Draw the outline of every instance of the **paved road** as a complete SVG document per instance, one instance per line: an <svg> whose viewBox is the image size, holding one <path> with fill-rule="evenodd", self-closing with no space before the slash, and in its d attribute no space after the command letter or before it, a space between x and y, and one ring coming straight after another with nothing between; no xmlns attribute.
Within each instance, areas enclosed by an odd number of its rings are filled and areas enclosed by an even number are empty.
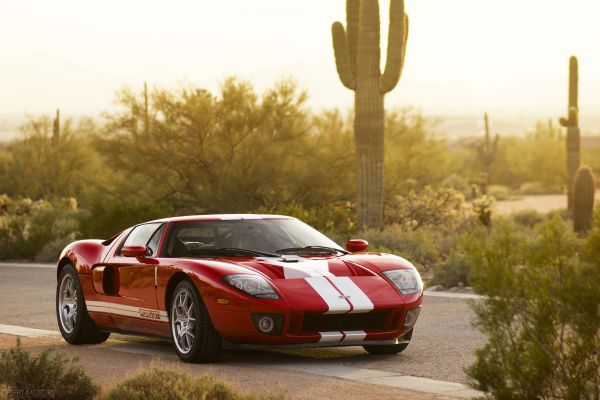
<svg viewBox="0 0 600 400"><path fill-rule="evenodd" d="M465 382L464 368L474 360L473 351L484 342L483 336L471 326L472 312L469 305L470 300L427 296L409 348L399 356L370 356L360 347L325 349L296 350L283 352L259 351L227 352L223 358L224 363L256 365L262 362L269 363L275 360L290 362L316 357L320 362L338 366L343 365L391 372L452 382ZM0 324L15 325L41 329L58 330L54 310L54 302L56 278L55 270L51 268L34 268L16 265L0 264ZM126 337L131 341L141 341L142 339L134 337Z"/></svg>

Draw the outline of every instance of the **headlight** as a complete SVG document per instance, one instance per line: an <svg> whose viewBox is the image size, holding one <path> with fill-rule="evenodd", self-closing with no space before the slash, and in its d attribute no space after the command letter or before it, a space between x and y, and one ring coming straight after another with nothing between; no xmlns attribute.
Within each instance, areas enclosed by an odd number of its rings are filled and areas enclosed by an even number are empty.
<svg viewBox="0 0 600 400"><path fill-rule="evenodd" d="M382 273L391 281L402 294L406 295L420 292L423 288L423 284L420 275L416 269L412 268L408 269L404 269L383 271Z"/></svg>
<svg viewBox="0 0 600 400"><path fill-rule="evenodd" d="M223 278L228 284L245 293L254 297L266 299L279 299L279 295L275 291L271 285L263 278L259 276L239 274L240 275L228 275Z"/></svg>

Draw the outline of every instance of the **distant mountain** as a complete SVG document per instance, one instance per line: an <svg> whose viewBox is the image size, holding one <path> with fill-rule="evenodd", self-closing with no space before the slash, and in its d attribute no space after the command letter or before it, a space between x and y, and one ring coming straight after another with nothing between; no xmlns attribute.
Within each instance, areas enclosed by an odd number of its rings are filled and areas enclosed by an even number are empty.
<svg viewBox="0 0 600 400"><path fill-rule="evenodd" d="M483 115L479 116L429 116L434 122L433 126L436 134L441 137L445 137L451 139L466 138L480 136L484 131L484 122ZM551 123L558 128L558 116L551 118L546 118L530 116L526 116L506 117L508 116L496 117L490 114L490 127L492 134L509 135L522 135L535 129L537 123ZM600 136L600 115L595 116L582 116L580 123L582 131L582 136Z"/></svg>

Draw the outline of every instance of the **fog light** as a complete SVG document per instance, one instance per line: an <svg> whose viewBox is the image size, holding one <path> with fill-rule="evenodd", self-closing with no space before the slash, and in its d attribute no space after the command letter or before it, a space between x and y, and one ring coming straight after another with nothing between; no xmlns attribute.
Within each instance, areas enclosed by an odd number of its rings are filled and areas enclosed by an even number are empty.
<svg viewBox="0 0 600 400"><path fill-rule="evenodd" d="M267 316L260 318L258 322L258 326L261 331L262 332L266 334L271 333L275 326L275 324L272 318Z"/></svg>
<svg viewBox="0 0 600 400"><path fill-rule="evenodd" d="M407 329L413 327L417 320L420 312L420 308L416 308L408 311L405 318L403 327Z"/></svg>
<svg viewBox="0 0 600 400"><path fill-rule="evenodd" d="M265 335L275 336L280 335L283 325L284 319L283 315L279 314L267 314L258 313L256 314L252 314L252 318L254 323L256 327L259 332Z"/></svg>

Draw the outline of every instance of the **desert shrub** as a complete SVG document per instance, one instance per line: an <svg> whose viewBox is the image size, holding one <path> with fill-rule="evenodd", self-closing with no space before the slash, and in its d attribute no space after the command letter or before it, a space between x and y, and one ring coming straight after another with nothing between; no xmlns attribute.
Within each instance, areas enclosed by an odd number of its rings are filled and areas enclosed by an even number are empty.
<svg viewBox="0 0 600 400"><path fill-rule="evenodd" d="M382 230L374 229L367 230L356 235L358 237L366 239L369 243L369 251L375 251L388 252L402 256L418 266L429 268L440 260L440 252L439 250L440 242L445 239L433 229L423 229L416 231L406 230L403 226L397 225L391 225Z"/></svg>
<svg viewBox="0 0 600 400"><path fill-rule="evenodd" d="M427 185L436 185L446 178L448 169L452 166L452 160L444 139L435 135L435 120L427 118L410 108L391 109L386 112L385 128L384 187L393 194L406 193L404 183L409 179L416 181L419 187Z"/></svg>
<svg viewBox="0 0 600 400"><path fill-rule="evenodd" d="M328 234L335 240L336 237L346 237L356 230L355 210L352 203L347 202L343 203L335 203L324 205L320 207L306 208L299 203L283 204L269 208L263 207L253 211L260 214L265 213L278 214L291 216L299 219L324 233Z"/></svg>
<svg viewBox="0 0 600 400"><path fill-rule="evenodd" d="M89 133L95 129L90 119L83 119L76 125L69 119L62 122L60 137L57 141L53 137L53 120L48 115L28 120L21 128L22 135L6 144L6 158L3 168L0 168L0 191L14 197L18 195L35 199L42 198L69 197L80 196L90 188L98 185L105 173L100 169L98 152L89 143Z"/></svg>
<svg viewBox="0 0 600 400"><path fill-rule="evenodd" d="M531 228L539 223L540 223L546 219L545 215L534 209L523 209L525 210L514 211L509 217L517 224L526 227Z"/></svg>
<svg viewBox="0 0 600 400"><path fill-rule="evenodd" d="M513 199L514 197L511 193L509 188L505 186L501 185L489 185L487 188L487 194L493 197L498 201L502 201L509 200Z"/></svg>
<svg viewBox="0 0 600 400"><path fill-rule="evenodd" d="M488 195L483 195L473 201L472 206L472 210L474 214L477 218L483 225L487 227L491 227L492 223L492 216L495 206L495 199Z"/></svg>
<svg viewBox="0 0 600 400"><path fill-rule="evenodd" d="M542 188L560 188L563 184L565 177L565 163L556 163L556 160L565 160L565 150L563 133L559 127L543 123L538 123L535 129L523 136L503 136L499 143L497 156L491 170L490 182L514 187L518 187L527 182L540 182Z"/></svg>
<svg viewBox="0 0 600 400"><path fill-rule="evenodd" d="M51 349L42 351L38 356L33 357L21 347L19 338L16 346L0 353L0 384L8 388L7 397L16 399L21 398L79 400L91 399L98 394L99 389L81 367L76 365L77 358L69 358Z"/></svg>
<svg viewBox="0 0 600 400"><path fill-rule="evenodd" d="M157 203L142 199L97 199L91 206L89 210L84 213L80 214L80 224L81 236L87 238L107 238L133 225L151 220L172 216L173 212L171 208L161 203Z"/></svg>
<svg viewBox="0 0 600 400"><path fill-rule="evenodd" d="M468 199L471 197L473 191L472 189L472 185L467 178L464 177L455 173L453 173L446 178L440 185L441 188L448 188L453 189L458 192L462 193L465 198Z"/></svg>
<svg viewBox="0 0 600 400"><path fill-rule="evenodd" d="M559 185L547 186L539 182L527 182L522 184L519 188L518 193L524 195L534 195L555 194L563 192L563 188Z"/></svg>
<svg viewBox="0 0 600 400"><path fill-rule="evenodd" d="M385 210L385 220L386 224L395 224L403 226L407 230L411 230L415 231L424 227L431 226L444 226L449 227L460 221L464 214L464 196L455 190L449 188L437 189L428 186L419 190L411 190L407 193L403 195L398 195L387 199Z"/></svg>
<svg viewBox="0 0 600 400"><path fill-rule="evenodd" d="M443 261L435 265L433 271L433 275L428 284L429 286L434 285L441 285L447 288L457 286L460 284L468 285L469 268L464 261L464 256L459 252L453 252Z"/></svg>
<svg viewBox="0 0 600 400"><path fill-rule="evenodd" d="M8 208L7 214L0 218L0 259L24 260L53 261L57 258L64 245L75 240L78 234L79 223L77 205L72 199L59 199L52 203L42 200L34 202L27 198L13 201L12 206Z"/></svg>
<svg viewBox="0 0 600 400"><path fill-rule="evenodd" d="M600 292L597 284L600 280L600 266L597 258L582 257L583 244L561 218L555 215L551 220L538 225L532 235L506 220L498 220L488 235L482 235L468 247L465 259L471 270L471 281L477 293L487 296L475 305L477 326L487 335L488 343L476 352L476 362L466 370L473 386L497 399L597 399L600 394L600 358L597 350L600 346Z"/></svg>
<svg viewBox="0 0 600 400"><path fill-rule="evenodd" d="M159 368L155 367L123 382L109 392L104 399L108 400L190 400L194 399L213 400L235 400L270 399L283 398L279 396L264 397L242 394L209 376L204 376L197 379L180 370Z"/></svg>
<svg viewBox="0 0 600 400"><path fill-rule="evenodd" d="M442 285L446 287L454 287L462 283L466 285L470 285L470 267L466 260L466 255L473 242L478 240L481 235L487 235L487 229L478 221L473 218L453 232L443 232L442 236L454 239L445 239L450 246L441 247L440 242L436 242L440 251L441 260L434 265L432 278L427 285Z"/></svg>

